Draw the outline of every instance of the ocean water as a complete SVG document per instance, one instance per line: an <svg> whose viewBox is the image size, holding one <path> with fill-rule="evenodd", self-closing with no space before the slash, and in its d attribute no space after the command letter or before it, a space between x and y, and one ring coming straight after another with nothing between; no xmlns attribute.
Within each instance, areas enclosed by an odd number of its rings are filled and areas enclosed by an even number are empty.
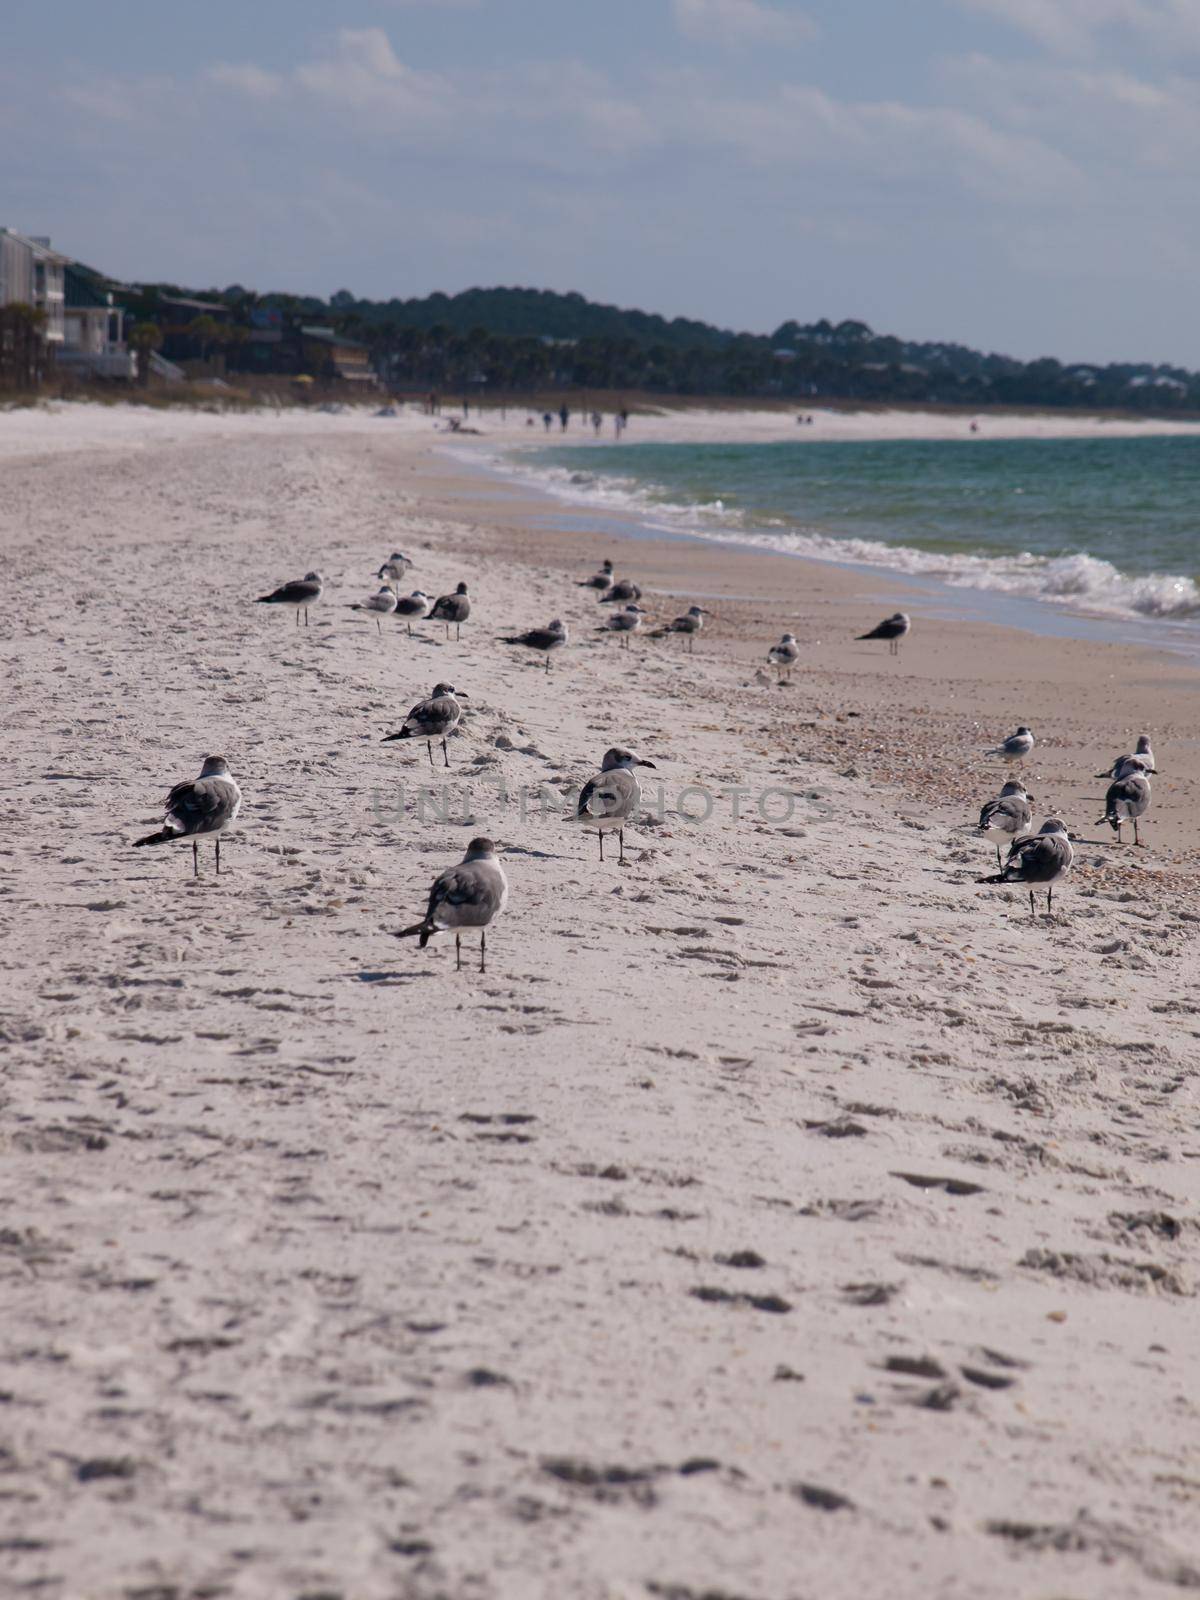
<svg viewBox="0 0 1200 1600"><path fill-rule="evenodd" d="M1107 616L1157 620L1200 632L1200 437L1082 439L796 442L734 445L634 443L524 450L508 457L508 468L570 503L635 515L656 527L794 552L806 557L868 564Z"/></svg>

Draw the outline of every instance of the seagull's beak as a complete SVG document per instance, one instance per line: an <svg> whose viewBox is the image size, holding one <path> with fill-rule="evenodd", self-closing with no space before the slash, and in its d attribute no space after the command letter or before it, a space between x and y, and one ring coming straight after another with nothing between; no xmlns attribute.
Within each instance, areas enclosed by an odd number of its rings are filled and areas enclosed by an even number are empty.
<svg viewBox="0 0 1200 1600"><path fill-rule="evenodd" d="M470 698L469 694L465 691L455 690L455 698Z"/></svg>
<svg viewBox="0 0 1200 1600"><path fill-rule="evenodd" d="M647 760L638 760L635 764L639 766L645 767L657 770L656 765L654 762Z"/></svg>

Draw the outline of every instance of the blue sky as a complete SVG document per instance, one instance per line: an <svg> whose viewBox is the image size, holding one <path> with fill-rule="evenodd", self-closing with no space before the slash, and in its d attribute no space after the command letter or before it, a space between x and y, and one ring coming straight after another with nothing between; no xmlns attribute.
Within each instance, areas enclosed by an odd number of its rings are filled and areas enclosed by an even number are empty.
<svg viewBox="0 0 1200 1600"><path fill-rule="evenodd" d="M1156 359L1200 367L1192 278L1200 247L1200 0L585 0L208 0L205 5L57 0L51 25L38 7L5 7L0 20L0 223L50 235L61 248L120 277L387 297L502 283L577 290L598 299L765 332L787 319L860 317L883 331L1069 360Z"/></svg>

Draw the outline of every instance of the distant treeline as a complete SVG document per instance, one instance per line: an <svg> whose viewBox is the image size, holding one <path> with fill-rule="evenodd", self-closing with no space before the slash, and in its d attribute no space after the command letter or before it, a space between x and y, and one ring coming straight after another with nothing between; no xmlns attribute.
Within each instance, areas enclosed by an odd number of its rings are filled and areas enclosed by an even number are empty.
<svg viewBox="0 0 1200 1600"><path fill-rule="evenodd" d="M601 305L578 294L518 288L472 289L459 294L372 302L342 290L329 299L253 292L238 285L200 295L229 307L235 324L249 328L273 310L289 319L324 324L370 347L372 363L386 383L398 390L436 390L443 393L543 392L550 388L646 391L683 396L707 395L950 404L1200 411L1200 373L1149 363L1063 364L1049 357L1027 362L950 343L915 342L875 333L862 321L785 323L768 335L732 332L700 322ZM163 284L116 289L135 317L160 294L196 295L196 291Z"/></svg>

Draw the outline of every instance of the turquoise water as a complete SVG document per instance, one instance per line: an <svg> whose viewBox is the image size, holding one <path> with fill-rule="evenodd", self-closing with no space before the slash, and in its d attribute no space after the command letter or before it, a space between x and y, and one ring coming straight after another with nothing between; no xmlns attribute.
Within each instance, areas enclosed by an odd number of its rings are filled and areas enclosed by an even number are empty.
<svg viewBox="0 0 1200 1600"><path fill-rule="evenodd" d="M740 445L631 444L556 448L520 453L518 467L563 499L596 507L631 510L665 527L789 550L809 557L860 562L1110 615L1152 618L1200 625L1200 438L1177 436L1122 439L792 442Z"/></svg>

